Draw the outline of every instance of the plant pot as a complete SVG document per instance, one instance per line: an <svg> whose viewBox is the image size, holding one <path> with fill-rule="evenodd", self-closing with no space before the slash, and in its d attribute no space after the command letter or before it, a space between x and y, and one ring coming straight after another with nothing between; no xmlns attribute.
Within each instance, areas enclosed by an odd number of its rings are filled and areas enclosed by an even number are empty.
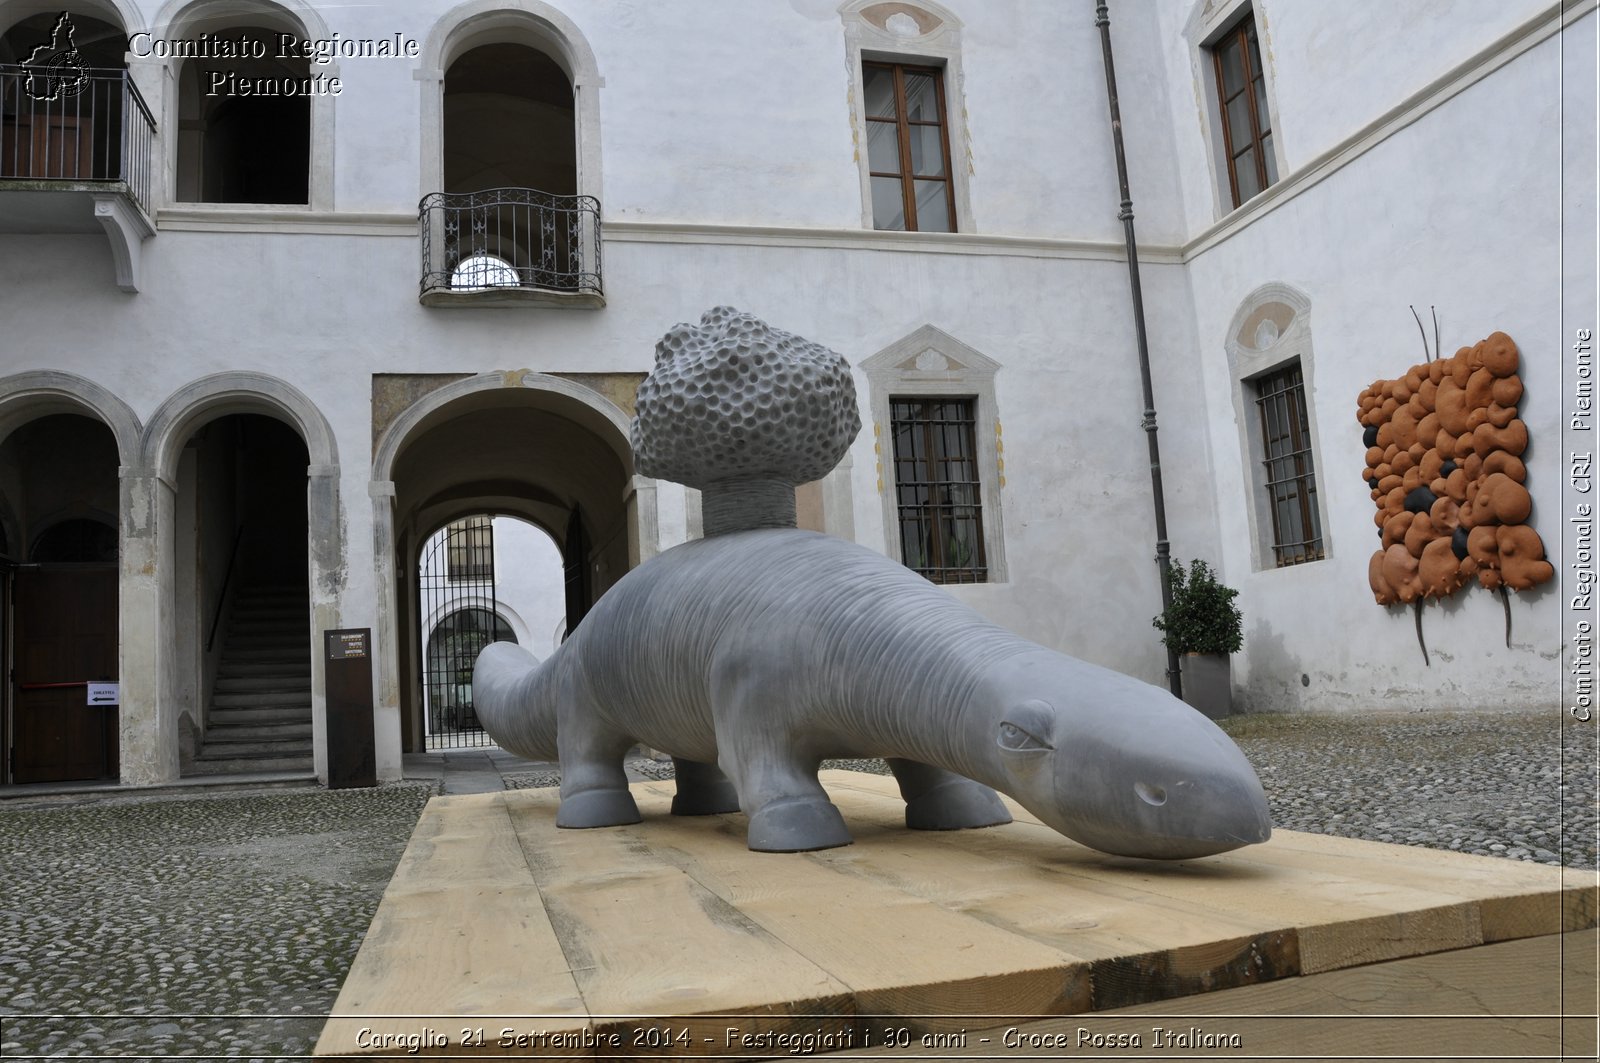
<svg viewBox="0 0 1600 1063"><path fill-rule="evenodd" d="M1186 654L1182 661L1183 700L1212 720L1228 717L1232 712L1231 688L1231 656L1224 654Z"/></svg>

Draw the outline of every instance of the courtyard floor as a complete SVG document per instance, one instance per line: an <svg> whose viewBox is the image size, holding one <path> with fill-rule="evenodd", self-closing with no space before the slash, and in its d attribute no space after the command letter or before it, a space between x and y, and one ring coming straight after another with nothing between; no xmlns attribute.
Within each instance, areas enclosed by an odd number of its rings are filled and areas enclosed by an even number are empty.
<svg viewBox="0 0 1600 1063"><path fill-rule="evenodd" d="M84 1055L130 1058L278 1059L309 1054L420 812L432 794L553 784L557 771L494 751L458 751L407 759L408 781L371 790L274 789L136 797L121 792L0 802L0 1059ZM1226 724L1264 779L1276 826L1593 869L1596 865L1596 729L1550 712L1461 715L1431 713L1239 717ZM671 766L638 759L633 773L661 777Z"/></svg>

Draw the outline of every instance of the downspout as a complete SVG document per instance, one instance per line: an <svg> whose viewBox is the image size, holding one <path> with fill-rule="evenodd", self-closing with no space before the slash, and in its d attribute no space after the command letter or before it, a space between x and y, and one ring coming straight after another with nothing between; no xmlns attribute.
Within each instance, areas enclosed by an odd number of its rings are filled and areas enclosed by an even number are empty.
<svg viewBox="0 0 1600 1063"><path fill-rule="evenodd" d="M1131 197L1128 179L1106 0L1096 0L1096 23L1100 31L1114 148L1121 199L1119 217L1123 222L1134 325L1143 392L1144 410L1142 424L1147 436L1156 531L1156 559L1159 570L1163 611L1170 607L1172 600L1170 555L1157 432L1157 424ZM1167 676L1170 690L1176 696L1182 696L1182 683L1177 652L1169 647L1167 651Z"/></svg>

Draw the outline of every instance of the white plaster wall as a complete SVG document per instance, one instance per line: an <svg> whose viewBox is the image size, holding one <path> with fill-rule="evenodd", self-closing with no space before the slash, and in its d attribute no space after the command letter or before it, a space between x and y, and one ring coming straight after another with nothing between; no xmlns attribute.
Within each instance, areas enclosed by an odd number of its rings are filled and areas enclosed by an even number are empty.
<svg viewBox="0 0 1600 1063"><path fill-rule="evenodd" d="M1560 570L1562 357L1559 172L1559 42L1551 39L1299 196L1262 215L1232 238L1194 258L1189 267L1211 427L1225 576L1241 589L1247 628L1242 680L1254 708L1347 708L1382 703L1397 707L1482 708L1556 701L1560 602L1553 583L1512 597L1513 641L1506 649L1500 600L1475 585L1423 613L1432 666L1424 668L1409 609L1376 606L1367 587L1367 561L1378 545L1373 504L1362 478L1365 448L1354 415L1356 395L1375 379L1399 376L1424 356L1407 304L1438 307L1445 355L1501 329L1521 347L1525 393L1519 410L1530 431L1528 486L1534 498L1533 524ZM1271 280L1290 284L1309 296L1320 448L1317 475L1326 503L1328 560L1290 568L1251 572L1244 458L1240 453L1223 344L1228 322L1248 292ZM1567 282L1594 287L1593 257Z"/></svg>

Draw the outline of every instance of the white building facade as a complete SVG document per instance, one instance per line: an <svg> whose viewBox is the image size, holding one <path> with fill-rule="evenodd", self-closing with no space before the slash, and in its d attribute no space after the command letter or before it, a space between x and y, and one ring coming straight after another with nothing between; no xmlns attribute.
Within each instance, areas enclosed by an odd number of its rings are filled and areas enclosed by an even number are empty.
<svg viewBox="0 0 1600 1063"><path fill-rule="evenodd" d="M837 471L798 492L801 521L917 566L992 619L1046 645L1160 684L1165 666L1141 378L1099 26L1092 0L656 0L406 0L370 6L265 0L74 0L71 42L54 39L62 9L32 0L0 0L0 555L6 588L6 782L109 776L140 785L300 758L328 779L325 630L371 629L376 774L392 780L425 736L419 555L440 528L481 513L515 517L545 530L561 552L569 622L635 564L700 533L697 494L635 474L627 440L634 391L667 327L729 304L839 351L854 365L865 428ZM1246 640L1234 660L1235 701L1250 711L1555 706L1561 697L1565 603L1554 582L1508 598L1471 586L1423 614L1431 661L1424 667L1411 608L1374 603L1367 562L1378 545L1356 396L1424 359L1408 305L1436 308L1446 352L1504 330L1521 347L1531 520L1561 572L1566 379L1573 329L1595 325L1595 1L1499 0L1333 5L1300 0L1118 0L1110 15L1173 558L1207 560L1240 594ZM80 681L117 679L119 706L84 706ZM89 73L42 72L35 49L55 45ZM1284 445L1262 404L1288 419Z"/></svg>

